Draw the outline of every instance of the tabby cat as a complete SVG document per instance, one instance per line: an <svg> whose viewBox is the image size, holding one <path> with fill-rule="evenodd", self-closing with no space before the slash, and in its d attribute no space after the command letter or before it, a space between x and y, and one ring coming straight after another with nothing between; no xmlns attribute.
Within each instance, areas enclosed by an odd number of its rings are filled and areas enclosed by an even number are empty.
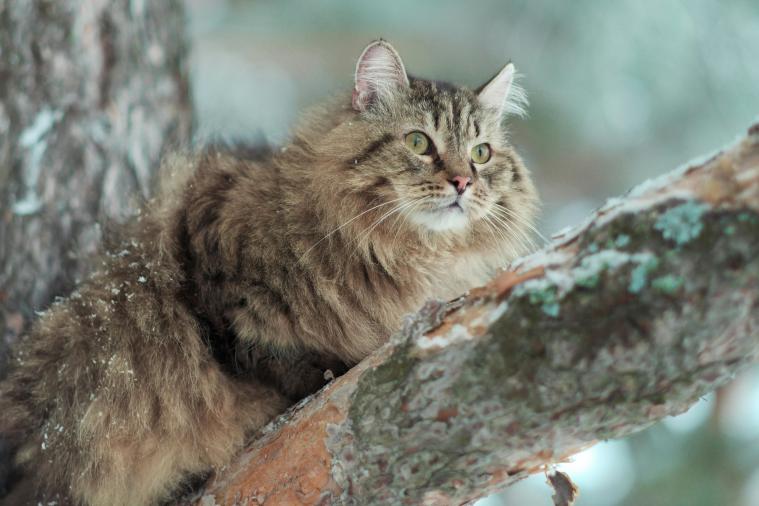
<svg viewBox="0 0 759 506"><path fill-rule="evenodd" d="M528 172L509 143L503 120L508 114L521 111L525 97L513 83L515 68L510 63L478 90L409 77L396 50L382 39L369 45L358 59L353 91L309 112L291 139L283 148L264 155L246 156L243 150L209 148L192 155L174 155L163 164L158 195L106 250L95 272L68 297L53 304L15 348L12 370L0 387L0 433L13 442L20 478L7 503L44 501L88 505L147 505L166 501L189 477L202 475L228 462L249 436L288 406L324 385L326 370L339 374L379 347L399 326L404 315L420 307L427 298L452 298L487 280L498 268L526 250L538 199Z"/></svg>

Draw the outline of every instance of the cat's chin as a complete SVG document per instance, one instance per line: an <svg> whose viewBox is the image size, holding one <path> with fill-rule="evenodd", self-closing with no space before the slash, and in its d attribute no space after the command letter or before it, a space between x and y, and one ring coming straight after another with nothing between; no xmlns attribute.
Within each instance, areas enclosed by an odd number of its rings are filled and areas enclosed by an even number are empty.
<svg viewBox="0 0 759 506"><path fill-rule="evenodd" d="M419 211L412 214L411 219L418 225L429 230L440 232L462 230L470 226L470 219L467 212L457 203L431 211Z"/></svg>

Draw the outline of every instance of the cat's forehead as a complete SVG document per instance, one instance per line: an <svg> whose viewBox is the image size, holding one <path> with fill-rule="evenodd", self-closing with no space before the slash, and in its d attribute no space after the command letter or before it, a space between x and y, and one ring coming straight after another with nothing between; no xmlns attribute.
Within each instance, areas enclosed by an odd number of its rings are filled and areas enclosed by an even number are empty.
<svg viewBox="0 0 759 506"><path fill-rule="evenodd" d="M439 109L445 109L453 105L461 106L466 105L474 112L480 108L477 98L474 92L466 88L457 86L453 84L443 81L416 79L411 79L409 90L409 99L411 102L421 106L426 109L436 108Z"/></svg>
<svg viewBox="0 0 759 506"><path fill-rule="evenodd" d="M411 78L408 90L401 115L405 120L410 120L419 125L425 125L432 133L437 132L450 141L464 145L484 134L491 134L500 128L500 118L491 110L484 108L473 90L446 82Z"/></svg>

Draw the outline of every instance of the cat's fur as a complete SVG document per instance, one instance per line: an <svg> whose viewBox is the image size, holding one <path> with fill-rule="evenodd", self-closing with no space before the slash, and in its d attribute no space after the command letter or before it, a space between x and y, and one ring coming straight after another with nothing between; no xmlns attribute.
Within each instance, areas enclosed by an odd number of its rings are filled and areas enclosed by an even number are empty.
<svg viewBox="0 0 759 506"><path fill-rule="evenodd" d="M428 297L451 298L486 280L493 272L523 250L538 199L527 171L509 143L501 119L516 105L511 64L478 91L407 77L401 60L389 44L379 40L368 47L359 61L353 92L311 112L286 147L269 155L251 158L213 148L191 156L174 156L164 164L162 190L125 233L123 241L110 248L94 274L67 298L54 304L16 348L13 370L0 388L0 430L16 443L16 463L26 475L10 501L45 499L63 504L140 505L164 501L183 480L225 464L250 434L297 399L322 386L326 368L338 374L377 348L398 328L403 316L421 306ZM424 131L436 147L430 155L414 155L403 142L409 131ZM468 157L472 146L487 141L494 151L490 161L477 167ZM446 208L456 200L454 176L472 178L457 207Z"/></svg>

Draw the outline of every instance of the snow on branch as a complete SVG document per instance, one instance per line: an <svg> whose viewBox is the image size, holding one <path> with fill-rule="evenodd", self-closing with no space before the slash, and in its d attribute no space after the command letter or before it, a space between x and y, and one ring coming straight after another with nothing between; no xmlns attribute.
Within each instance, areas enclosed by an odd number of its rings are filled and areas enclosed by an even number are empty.
<svg viewBox="0 0 759 506"><path fill-rule="evenodd" d="M581 451L599 440L621 437L643 429L666 416L681 413L704 394L728 382L741 368L759 357L759 123L739 142L707 159L642 184L599 209L584 224L558 236L544 249L519 261L488 284L451 303L430 302L383 347L343 376L272 423L238 458L216 476L191 501L201 504L459 504L489 494Z"/></svg>

